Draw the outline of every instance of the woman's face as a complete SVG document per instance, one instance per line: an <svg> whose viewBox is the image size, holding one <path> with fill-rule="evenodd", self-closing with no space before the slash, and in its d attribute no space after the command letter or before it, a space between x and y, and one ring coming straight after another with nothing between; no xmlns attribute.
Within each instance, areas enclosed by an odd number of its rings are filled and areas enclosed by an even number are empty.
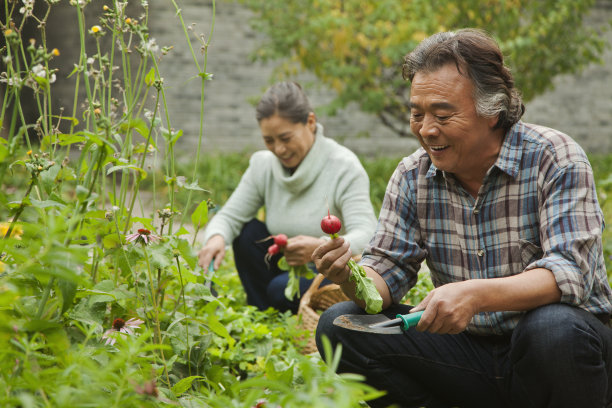
<svg viewBox="0 0 612 408"><path fill-rule="evenodd" d="M315 141L316 119L314 113L310 113L306 124L300 123L294 123L276 114L270 117L261 120L259 123L262 134L263 140L268 150L274 153L284 167L294 171L302 161Z"/></svg>

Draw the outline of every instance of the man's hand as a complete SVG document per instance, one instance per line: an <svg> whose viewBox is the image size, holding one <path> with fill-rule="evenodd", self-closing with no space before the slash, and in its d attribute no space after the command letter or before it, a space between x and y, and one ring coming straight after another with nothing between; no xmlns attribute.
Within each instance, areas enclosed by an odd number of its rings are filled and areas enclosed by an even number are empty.
<svg viewBox="0 0 612 408"><path fill-rule="evenodd" d="M445 334L456 334L464 331L471 319L477 311L475 305L476 297L472 289L473 281L467 281L451 283L444 285L432 290L411 312L424 310L425 311L416 328L419 331L427 331L432 333Z"/></svg>
<svg viewBox="0 0 612 408"><path fill-rule="evenodd" d="M312 259L316 266L318 272L323 274L329 280L338 284L342 284L347 282L350 275L350 271L347 265L352 254L350 250L350 244L340 237L326 242L316 248L312 254Z"/></svg>
<svg viewBox="0 0 612 408"><path fill-rule="evenodd" d="M214 259L214 263L213 266L215 270L218 269L225 255L225 241L221 235L215 235L210 238L202 249L198 253L198 264L207 272L211 261Z"/></svg>
<svg viewBox="0 0 612 408"><path fill-rule="evenodd" d="M431 291L421 303L415 307L412 311L425 311L416 328L420 331L439 333L455 334L465 330L472 317L478 312L503 311L527 311L543 305L559 302L561 298L561 292L551 271L543 268L536 268L509 277L482 279L474 279L446 284Z"/></svg>
<svg viewBox="0 0 612 408"><path fill-rule="evenodd" d="M298 235L289 239L285 248L284 249L284 255L289 266L296 266L303 265L311 261L312 259L313 252L324 240L314 237L302 235Z"/></svg>

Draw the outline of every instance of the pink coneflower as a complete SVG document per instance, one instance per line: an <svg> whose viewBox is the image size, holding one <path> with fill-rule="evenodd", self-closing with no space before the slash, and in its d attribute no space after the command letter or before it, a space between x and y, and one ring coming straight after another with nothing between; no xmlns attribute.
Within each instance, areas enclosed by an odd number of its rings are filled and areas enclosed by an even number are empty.
<svg viewBox="0 0 612 408"><path fill-rule="evenodd" d="M138 229L136 233L130 234L126 236L126 242L132 242L134 241L138 242L142 242L146 245L152 242L156 242L160 240L160 237L151 233L148 229Z"/></svg>
<svg viewBox="0 0 612 408"><path fill-rule="evenodd" d="M108 330L103 334L102 339L106 339L105 344L109 345L114 345L116 341L116 333L120 333L133 335L134 331L133 330L138 328L145 321L139 320L141 319L132 318L125 322L122 318L117 318L113 321L112 328Z"/></svg>

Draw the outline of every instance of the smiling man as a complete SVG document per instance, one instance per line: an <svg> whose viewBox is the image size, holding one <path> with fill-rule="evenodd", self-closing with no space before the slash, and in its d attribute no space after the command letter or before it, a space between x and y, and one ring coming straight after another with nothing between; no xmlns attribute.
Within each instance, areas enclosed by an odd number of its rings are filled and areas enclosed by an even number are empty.
<svg viewBox="0 0 612 408"><path fill-rule="evenodd" d="M418 327L395 334L359 332L332 325L338 315L363 313L363 303L356 299L346 263L350 257L347 244L337 238L318 247L312 256L319 272L338 284L355 301L336 304L322 314L316 334L320 352L322 335L344 346L339 370L363 374L369 384L388 392L370 406L433 407L607 407L612 401L612 330L607 325L612 308L612 292L608 284L602 249L603 216L597 200L591 167L583 150L568 136L556 130L520 121L525 108L496 41L482 31L468 29L432 35L406 56L403 75L411 84L411 129L423 147L400 162L389 183L375 234L363 254L361 264L375 283L383 299L384 314L392 318L399 313L424 311ZM416 282L421 262L427 262L435 288L416 308L401 304L402 298Z"/></svg>

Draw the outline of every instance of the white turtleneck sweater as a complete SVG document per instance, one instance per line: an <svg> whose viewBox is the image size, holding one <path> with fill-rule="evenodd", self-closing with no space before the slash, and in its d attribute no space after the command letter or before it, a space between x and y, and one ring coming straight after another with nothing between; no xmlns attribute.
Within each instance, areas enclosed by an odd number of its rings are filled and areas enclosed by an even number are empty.
<svg viewBox="0 0 612 408"><path fill-rule="evenodd" d="M222 208L209 222L205 230L204 238L205 242L213 235L220 234L229 245L240 232L244 224L254 218L261 207L265 207L265 222L270 233L274 235L284 232L289 238L299 235L318 237L326 237L319 226L322 218L327 215L327 208L342 221L341 236L350 243L353 254L359 254L371 238L376 227L376 219L369 195L369 178L358 158L352 151L323 135L323 127L318 123L314 144L293 174L283 167L274 154L267 150L257 152L252 155L249 166L236 189Z"/></svg>

